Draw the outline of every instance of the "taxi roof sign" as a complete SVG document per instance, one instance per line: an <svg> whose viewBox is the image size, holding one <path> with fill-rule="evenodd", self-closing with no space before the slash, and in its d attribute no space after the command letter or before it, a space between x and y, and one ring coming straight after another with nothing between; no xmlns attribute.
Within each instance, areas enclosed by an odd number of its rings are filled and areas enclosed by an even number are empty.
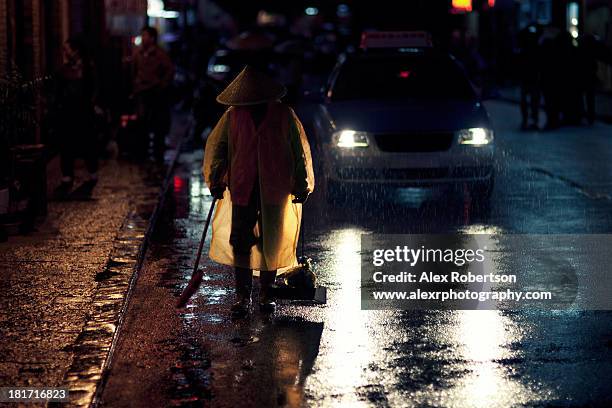
<svg viewBox="0 0 612 408"><path fill-rule="evenodd" d="M375 31L371 32L362 32L361 39L360 48L364 49L371 48L429 48L433 46L431 35L425 31Z"/></svg>

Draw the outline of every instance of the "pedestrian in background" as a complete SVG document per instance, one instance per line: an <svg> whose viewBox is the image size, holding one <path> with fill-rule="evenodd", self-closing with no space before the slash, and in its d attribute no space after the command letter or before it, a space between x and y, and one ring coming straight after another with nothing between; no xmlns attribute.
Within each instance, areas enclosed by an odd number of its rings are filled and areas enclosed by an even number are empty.
<svg viewBox="0 0 612 408"><path fill-rule="evenodd" d="M584 103L582 94L583 80L584 73L581 66L583 63L576 41L568 31L562 31L556 40L559 42L559 57L561 60L561 65L557 68L559 73L559 81L558 85L561 90L561 112L564 125L576 126L581 124L582 119L584 112Z"/></svg>
<svg viewBox="0 0 612 408"><path fill-rule="evenodd" d="M589 124L593 124L595 119L595 92L598 82L597 72L598 68L597 47L597 40L594 35L586 34L580 38L579 42L580 60L582 64L582 89L584 94L585 110L586 118Z"/></svg>
<svg viewBox="0 0 612 408"><path fill-rule="evenodd" d="M591 34L586 34L580 38L579 42L580 60L582 64L582 89L584 96L586 108L586 117L589 124L594 124L596 113L595 96L599 84L598 69L600 63L612 65L612 50L595 35Z"/></svg>
<svg viewBox="0 0 612 408"><path fill-rule="evenodd" d="M537 130L539 125L539 114L541 94L540 89L540 48L538 43L540 34L537 26L531 24L520 31L518 36L519 46L518 64L520 80L520 106L522 119L521 126L522 130Z"/></svg>
<svg viewBox="0 0 612 408"><path fill-rule="evenodd" d="M551 27L546 27L540 38L540 50L542 54L542 63L541 68L542 70L540 83L542 88L542 95L544 98L544 107L546 111L546 124L545 129L550 130L558 128L560 123L559 117L561 109L559 105L560 91L559 87L560 83L559 73L560 65L562 62L559 56L558 44L556 38L559 31Z"/></svg>
<svg viewBox="0 0 612 408"><path fill-rule="evenodd" d="M211 260L234 267L237 302L231 307L234 317L244 317L250 309L253 269L260 270L260 311L267 313L274 311L275 305L270 288L275 280L278 269L297 265L296 250L301 220L301 205L314 189L314 176L309 146L303 127L293 110L279 100L287 92L283 86L262 73L247 66L217 98L218 103L229 106L211 133L206 143L203 173L212 195L221 201L213 218L213 235L210 252Z"/></svg>
<svg viewBox="0 0 612 408"><path fill-rule="evenodd" d="M553 27L545 27L540 38L541 62L541 78L540 83L545 105L546 117L546 122L545 129L550 130L560 127L561 100L563 96L563 85L565 81L563 77L563 64L567 61L563 61L561 54L560 45L558 40L559 30Z"/></svg>
<svg viewBox="0 0 612 408"><path fill-rule="evenodd" d="M170 96L169 91L174 75L174 66L166 52L158 44L158 34L155 28L144 26L141 31L141 44L135 51L133 57L133 92L136 103L136 112L144 139L148 141L149 134L154 134L154 156L159 159L163 158L163 153L165 149L165 137L169 131L171 122L170 115Z"/></svg>
<svg viewBox="0 0 612 408"><path fill-rule="evenodd" d="M94 131L95 115L95 107L97 91L95 69L84 44L79 39L71 38L64 43L63 49L64 63L57 74L56 89L57 126L62 176L61 184L55 191L57 198L64 198L73 187L75 157L84 157L88 175L85 185L91 191L98 179L97 173L98 167L97 139Z"/></svg>

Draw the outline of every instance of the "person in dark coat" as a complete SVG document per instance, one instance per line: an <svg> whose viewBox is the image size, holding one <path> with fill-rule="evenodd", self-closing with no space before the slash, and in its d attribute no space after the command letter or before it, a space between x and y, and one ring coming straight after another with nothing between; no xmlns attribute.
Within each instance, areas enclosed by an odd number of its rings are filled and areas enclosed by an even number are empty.
<svg viewBox="0 0 612 408"><path fill-rule="evenodd" d="M598 61L596 49L597 41L593 35L585 35L579 40L580 59L582 63L582 88L584 95L586 108L585 111L587 120L589 124L593 124L595 119L595 91L598 80L597 75Z"/></svg>
<svg viewBox="0 0 612 408"><path fill-rule="evenodd" d="M136 102L136 110L144 136L148 137L150 133L154 133L154 147L156 158L162 158L164 149L164 139L170 128L170 117L169 90L174 74L174 66L166 52L157 44L157 30L151 27L145 26L141 31L142 45L135 50L133 57L133 91Z"/></svg>
<svg viewBox="0 0 612 408"><path fill-rule="evenodd" d="M564 125L580 125L584 111L582 92L582 79L583 75L581 65L580 53L576 42L569 32L563 31L559 36L557 40L559 43L559 56L561 59L561 65L557 68L560 74L559 83L561 94L561 110Z"/></svg>
<svg viewBox="0 0 612 408"><path fill-rule="evenodd" d="M96 79L94 66L82 42L74 38L66 41L63 49L65 62L57 74L57 86L56 91L58 118L58 129L62 181L56 192L59 199L69 193L74 183L74 165L76 157L82 157L85 161L88 174L87 184L92 188L97 183L98 157L96 137L94 131L96 88Z"/></svg>
<svg viewBox="0 0 612 408"><path fill-rule="evenodd" d="M546 123L545 128L549 130L558 128L560 124L560 114L561 108L560 104L562 85L562 76L561 67L563 63L562 59L560 55L559 44L557 40L558 34L558 30L550 27L546 27L540 39L541 61L541 77L540 81L542 93L544 99L546 115Z"/></svg>
<svg viewBox="0 0 612 408"><path fill-rule="evenodd" d="M599 62L606 64L612 65L612 52L596 35L590 34L586 34L579 39L580 62L581 60L582 90L584 96L586 108L586 117L589 124L594 124L596 112L595 101L595 94L599 83L599 79L597 74Z"/></svg>
<svg viewBox="0 0 612 408"><path fill-rule="evenodd" d="M536 25L529 25L520 31L518 36L520 51L519 49L518 61L521 96L520 105L522 118L521 127L523 130L532 129L538 129L539 119L539 112L541 95L540 86L540 48L538 42L540 33Z"/></svg>

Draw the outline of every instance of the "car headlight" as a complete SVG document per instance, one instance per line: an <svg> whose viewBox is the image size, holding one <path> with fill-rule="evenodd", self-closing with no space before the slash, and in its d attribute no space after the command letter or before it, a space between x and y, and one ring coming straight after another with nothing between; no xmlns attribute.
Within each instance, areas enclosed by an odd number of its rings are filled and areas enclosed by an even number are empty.
<svg viewBox="0 0 612 408"><path fill-rule="evenodd" d="M473 145L485 145L493 142L494 134L493 130L485 128L470 128L458 131L459 141L460 144Z"/></svg>
<svg viewBox="0 0 612 408"><path fill-rule="evenodd" d="M334 144L339 147L347 148L366 147L369 145L367 132L361 132L353 130L343 130L341 131L335 132L333 136Z"/></svg>
<svg viewBox="0 0 612 408"><path fill-rule="evenodd" d="M211 71L218 74L224 74L231 71L229 65L221 64L216 64L211 67L212 68Z"/></svg>

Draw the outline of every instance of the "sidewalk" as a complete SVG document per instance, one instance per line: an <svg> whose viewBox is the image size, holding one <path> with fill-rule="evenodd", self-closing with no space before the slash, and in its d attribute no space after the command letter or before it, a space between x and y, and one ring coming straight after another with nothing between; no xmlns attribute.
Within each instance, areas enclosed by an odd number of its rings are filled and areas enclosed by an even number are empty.
<svg viewBox="0 0 612 408"><path fill-rule="evenodd" d="M496 139L498 154L503 157L512 156L514 161L519 161L532 171L570 187L589 199L612 201L612 164L609 159L612 155L612 125L598 120L593 126L566 126L550 132L532 130L520 131L520 111L518 106L511 102L500 100L491 100L484 103L492 119L492 123L497 135ZM540 124L544 119L545 114L540 113Z"/></svg>
<svg viewBox="0 0 612 408"><path fill-rule="evenodd" d="M595 97L595 103L596 117L601 120L608 122L612 122L612 95L607 93L598 92ZM515 103L520 103L520 88L517 86L513 86L509 87L502 87L498 89L499 99ZM542 99L542 108L544 107L544 103Z"/></svg>
<svg viewBox="0 0 612 408"><path fill-rule="evenodd" d="M50 201L46 220L32 233L26 236L11 236L7 243L0 243L0 329L3 338L0 347L0 386L38 386L53 387L66 386L70 388L71 406L87 406L93 396L115 334L121 311L140 257L140 252L160 197L160 192L167 170L165 166L153 164L136 164L123 161L109 160L101 163L100 180L88 201ZM184 114L175 115L170 141L174 144L187 132L189 121ZM56 180L57 162L51 161L49 179ZM167 153L167 158L175 156L172 150Z"/></svg>

